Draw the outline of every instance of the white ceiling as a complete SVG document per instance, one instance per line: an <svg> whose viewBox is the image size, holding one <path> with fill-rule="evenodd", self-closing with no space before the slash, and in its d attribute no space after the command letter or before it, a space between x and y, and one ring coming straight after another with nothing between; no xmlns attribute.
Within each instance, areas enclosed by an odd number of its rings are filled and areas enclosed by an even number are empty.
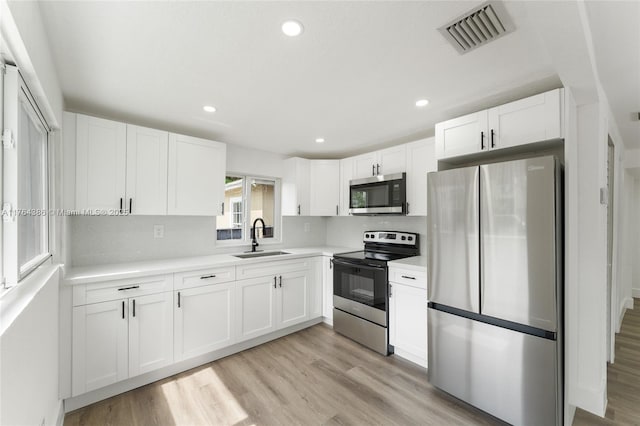
<svg viewBox="0 0 640 426"><path fill-rule="evenodd" d="M436 29L480 3L476 1L376 2L69 2L48 1L40 3L68 109L288 155L333 158L432 134L435 122L561 85L543 42L527 18L526 2L509 2L505 5L516 27L516 31L470 53L459 56ZM290 17L303 23L305 30L299 38L287 38L280 30L281 23ZM621 111L630 106L611 95L610 103ZM428 107L417 109L413 103L422 97L432 101ZM219 110L212 115L201 110L203 105L212 104ZM316 137L325 137L325 144L315 144ZM612 66L600 74L616 73ZM595 48L606 51L607 41ZM594 37L602 31L594 24ZM601 13L597 7L588 10Z"/></svg>

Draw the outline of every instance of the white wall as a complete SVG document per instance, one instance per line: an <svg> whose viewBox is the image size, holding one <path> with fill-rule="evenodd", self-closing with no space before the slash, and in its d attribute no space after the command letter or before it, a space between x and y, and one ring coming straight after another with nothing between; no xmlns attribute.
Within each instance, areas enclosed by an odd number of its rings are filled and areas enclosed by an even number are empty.
<svg viewBox="0 0 640 426"><path fill-rule="evenodd" d="M59 397L59 341L59 306L58 302L59 276L57 265L38 269L1 298L0 315L0 425L27 425L56 424L62 411L62 403ZM63 98L42 21L38 2L24 2L0 0L0 30L11 54L50 125L56 129L61 123L63 107ZM59 133L54 133L52 138L54 163L52 169L53 203L51 207L59 207L61 172L59 158ZM53 229L51 245L54 252L54 263L63 256L60 238L64 231L61 227L62 221L58 219L53 222L58 228Z"/></svg>
<svg viewBox="0 0 640 426"><path fill-rule="evenodd" d="M62 408L58 396L58 268L39 289L23 310L0 337L0 425L41 425L43 421L47 425L56 424Z"/></svg>
<svg viewBox="0 0 640 426"><path fill-rule="evenodd" d="M632 236L633 243L631 263L632 265L632 287L633 297L640 298L640 177L635 177L631 199L631 211L630 211L632 227L630 229L630 233Z"/></svg>
<svg viewBox="0 0 640 426"><path fill-rule="evenodd" d="M388 230L414 232L419 234L420 242L420 254L426 254L426 230L427 228L426 217L394 216L387 217L383 216L343 216L341 217L330 217L326 219L327 228L326 241L327 245L335 246L361 248L363 244L363 235L365 231Z"/></svg>
<svg viewBox="0 0 640 426"><path fill-rule="evenodd" d="M221 248L216 246L216 226L214 217L164 216L91 217L69 217L70 250L71 264L76 266L149 260L177 257L196 256L244 251L248 249L249 245ZM276 249L284 247L299 247L325 245L325 221L318 217L283 217L283 237L282 244L262 244L261 248ZM165 237L157 240L153 236L153 227L157 223L165 226ZM309 232L305 231L304 223L309 223Z"/></svg>

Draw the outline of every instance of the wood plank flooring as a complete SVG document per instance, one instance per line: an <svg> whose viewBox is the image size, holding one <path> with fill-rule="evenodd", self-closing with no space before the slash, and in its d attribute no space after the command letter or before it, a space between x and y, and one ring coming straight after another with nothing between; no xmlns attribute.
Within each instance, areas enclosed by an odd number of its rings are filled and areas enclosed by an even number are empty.
<svg viewBox="0 0 640 426"><path fill-rule="evenodd" d="M591 425L640 425L640 299L634 299L634 310L626 310L620 333L616 335L615 344L615 363L608 365L607 374L607 381L608 403L604 419L579 409L574 420L574 426Z"/></svg>
<svg viewBox="0 0 640 426"><path fill-rule="evenodd" d="M257 347L202 366L75 411L66 415L65 426L88 425L396 425L488 425L501 424L498 420L435 389L428 383L425 370L394 356L383 357L334 332L331 328L321 324ZM573 425L640 425L640 299L635 299L635 310L627 310L620 334L616 335L616 362L608 367L608 407L605 420L578 409Z"/></svg>
<svg viewBox="0 0 640 426"><path fill-rule="evenodd" d="M334 332L331 328L322 324L114 397L66 414L65 426L88 425L365 425L490 425L501 424L498 420L435 389L428 383L425 370L395 356L383 357Z"/></svg>

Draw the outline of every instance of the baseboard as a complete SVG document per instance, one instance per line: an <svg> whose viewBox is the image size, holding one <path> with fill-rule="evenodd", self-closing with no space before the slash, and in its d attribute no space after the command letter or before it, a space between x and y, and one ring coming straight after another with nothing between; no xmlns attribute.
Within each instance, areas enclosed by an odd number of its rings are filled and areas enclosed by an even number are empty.
<svg viewBox="0 0 640 426"><path fill-rule="evenodd" d="M332 318L324 317L323 318L323 322L328 325L332 327L333 325L333 320Z"/></svg>
<svg viewBox="0 0 640 426"><path fill-rule="evenodd" d="M157 381L225 357L265 343L312 326L322 322L323 318L319 317L296 325L245 341L230 346L213 352L175 363L160 369L128 379L73 397L64 400L64 414L94 403Z"/></svg>
<svg viewBox="0 0 640 426"><path fill-rule="evenodd" d="M635 298L640 298L640 288L632 288L632 297Z"/></svg>
<svg viewBox="0 0 640 426"><path fill-rule="evenodd" d="M415 355L409 352L403 350L395 346L394 350L394 354L417 365L426 369L427 367L427 360L424 358Z"/></svg>

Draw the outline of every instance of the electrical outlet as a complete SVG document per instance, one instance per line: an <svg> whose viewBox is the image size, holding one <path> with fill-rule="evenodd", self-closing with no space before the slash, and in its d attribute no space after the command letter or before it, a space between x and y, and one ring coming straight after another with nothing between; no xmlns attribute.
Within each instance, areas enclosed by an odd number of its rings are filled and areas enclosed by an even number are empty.
<svg viewBox="0 0 640 426"><path fill-rule="evenodd" d="M154 234L154 238L158 239L159 238L164 238L164 225L154 225L153 230Z"/></svg>
<svg viewBox="0 0 640 426"><path fill-rule="evenodd" d="M310 232L310 223L304 223L304 232Z"/></svg>

